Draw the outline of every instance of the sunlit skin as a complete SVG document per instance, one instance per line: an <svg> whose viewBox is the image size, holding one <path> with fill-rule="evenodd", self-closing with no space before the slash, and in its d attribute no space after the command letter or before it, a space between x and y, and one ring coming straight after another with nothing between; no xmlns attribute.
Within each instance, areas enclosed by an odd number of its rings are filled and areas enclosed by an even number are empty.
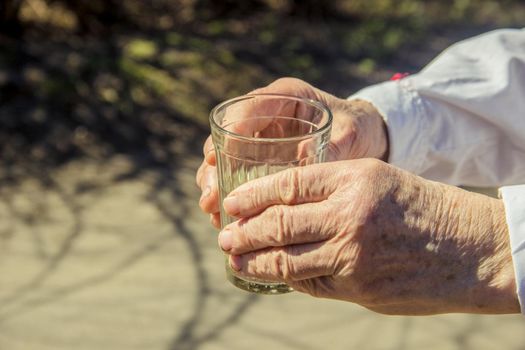
<svg viewBox="0 0 525 350"><path fill-rule="evenodd" d="M266 87L255 90L250 93L273 93L286 94L313 99L322 102L330 108L334 117L331 138L327 153L327 161L333 161L367 157L380 158L386 158L388 149L387 132L382 118L372 105L365 101L355 101L351 103L345 99L341 99L318 89L301 80L292 78L282 78L275 81ZM196 180L203 193L199 203L202 210L210 215L210 221L216 228L220 228L217 182L215 163L215 153L210 135L203 146L204 159L196 175Z"/></svg>
<svg viewBox="0 0 525 350"><path fill-rule="evenodd" d="M296 79L280 79L261 91L287 93L321 100L334 111L334 131L329 148L329 162L291 169L251 181L232 191L223 203L226 213L239 219L226 227L219 234L219 245L230 257L230 265L243 276L285 282L298 291L316 296L353 302L377 312L388 314L428 314L454 312L481 313L512 313L519 312L504 209L502 201L421 178L379 160L388 158L388 135L382 118L371 103L338 99ZM219 226L214 151L209 139L204 146L205 158L197 174L197 182L204 191L200 203L202 209L211 214L212 225Z"/></svg>

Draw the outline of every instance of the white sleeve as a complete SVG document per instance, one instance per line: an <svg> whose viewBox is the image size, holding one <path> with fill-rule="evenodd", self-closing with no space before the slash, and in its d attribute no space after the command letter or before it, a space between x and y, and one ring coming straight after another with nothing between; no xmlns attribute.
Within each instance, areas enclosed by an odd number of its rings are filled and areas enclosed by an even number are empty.
<svg viewBox="0 0 525 350"><path fill-rule="evenodd" d="M456 185L486 186L517 185L500 188L505 208L518 295L522 311L525 315L525 184L525 172L525 29L494 31L459 43L446 50L418 74L401 79L369 87L350 97L368 100L377 108L385 119L389 132L390 149L389 162L427 178Z"/></svg>
<svg viewBox="0 0 525 350"><path fill-rule="evenodd" d="M391 81L365 88L351 97L368 100L380 111L386 121L390 139L390 163L427 178L456 185L495 186L525 183L525 29L508 29L494 31L456 44L447 49L419 73L396 81Z"/></svg>
<svg viewBox="0 0 525 350"><path fill-rule="evenodd" d="M507 222L510 234L510 243L514 269L517 289L518 298L521 306L521 312L525 315L525 185L511 186L503 187L499 190L504 203Z"/></svg>

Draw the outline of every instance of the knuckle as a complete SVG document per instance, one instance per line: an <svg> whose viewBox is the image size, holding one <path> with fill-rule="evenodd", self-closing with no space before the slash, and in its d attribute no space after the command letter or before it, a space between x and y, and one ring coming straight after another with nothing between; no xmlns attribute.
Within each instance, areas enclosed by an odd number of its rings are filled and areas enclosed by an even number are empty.
<svg viewBox="0 0 525 350"><path fill-rule="evenodd" d="M261 268L261 266L264 266L264 261L260 255L253 252L244 254L243 259L246 263L246 272L253 275L257 275L261 273L261 271L264 271L264 268Z"/></svg>
<svg viewBox="0 0 525 350"><path fill-rule="evenodd" d="M270 269L272 274L279 279L284 281L291 280L293 275L292 266L289 255L282 249L277 249L279 250L274 250L272 256L270 260L270 265L271 263Z"/></svg>
<svg viewBox="0 0 525 350"><path fill-rule="evenodd" d="M277 246L281 246L289 242L290 229L290 225L289 218L283 206L276 205L271 207L271 219L274 223L275 227L274 232L269 232L269 240L272 244Z"/></svg>
<svg viewBox="0 0 525 350"><path fill-rule="evenodd" d="M285 170L279 179L276 184L277 185L276 192L281 202L287 205L291 205L296 204L298 200L301 195L300 180L300 176L298 168L292 168Z"/></svg>
<svg viewBox="0 0 525 350"><path fill-rule="evenodd" d="M365 174L374 175L381 172L385 170L385 163L377 159L373 158L369 158L361 160L362 166L362 170Z"/></svg>
<svg viewBox="0 0 525 350"><path fill-rule="evenodd" d="M253 220L244 220L242 219L232 226L232 230L234 233L232 236L232 252L241 252L254 250L258 248L257 240L253 238L258 236L252 233L256 230L257 226Z"/></svg>
<svg viewBox="0 0 525 350"><path fill-rule="evenodd" d="M365 159L359 160L359 164L354 174L358 180L356 183L357 187L361 191L366 193L370 191L370 189L376 188L376 187L385 183L384 179L386 174L385 175L386 168L385 164L379 160L370 158L371 159Z"/></svg>
<svg viewBox="0 0 525 350"><path fill-rule="evenodd" d="M243 197L247 206L251 208L258 208L265 203L265 193L260 188L256 187L250 187L244 192L243 193Z"/></svg>
<svg viewBox="0 0 525 350"><path fill-rule="evenodd" d="M299 79L291 77L282 77L275 80L275 81L270 84L270 86L277 86L275 87L283 86L287 86L291 84L298 84L300 81L301 83L303 82Z"/></svg>

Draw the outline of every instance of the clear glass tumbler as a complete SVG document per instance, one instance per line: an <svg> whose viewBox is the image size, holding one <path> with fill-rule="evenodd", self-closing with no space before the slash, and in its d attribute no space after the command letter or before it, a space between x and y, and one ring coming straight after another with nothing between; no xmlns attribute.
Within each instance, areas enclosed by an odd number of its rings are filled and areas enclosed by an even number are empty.
<svg viewBox="0 0 525 350"><path fill-rule="evenodd" d="M221 217L221 228L237 219L224 214L222 202L229 192L247 181L289 168L323 162L331 131L332 117L330 110L319 101L286 95L270 94L252 94L231 99L220 104L211 111L210 120L213 141L216 154ZM285 284L245 278L237 275L226 262L227 279L236 286L247 291L263 294L282 294L293 290Z"/></svg>

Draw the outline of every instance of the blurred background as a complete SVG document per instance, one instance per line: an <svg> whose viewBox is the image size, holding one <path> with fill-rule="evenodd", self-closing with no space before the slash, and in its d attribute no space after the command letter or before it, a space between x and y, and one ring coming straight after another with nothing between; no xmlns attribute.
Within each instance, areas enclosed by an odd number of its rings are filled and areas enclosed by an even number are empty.
<svg viewBox="0 0 525 350"><path fill-rule="evenodd" d="M295 76L343 98L367 85L386 80L395 72L416 72L453 42L497 28L525 26L525 3L517 0L407 0L285 1L267 0L0 0L0 349L317 349L321 348L342 349L525 349L525 323L520 316L493 316L451 315L417 318L380 316L350 304L309 298L295 293L279 297L259 297L236 290L225 282L222 256L216 245L216 232L198 208L199 191L194 183L194 174L200 162L202 144L209 132L208 111L218 102L262 86L281 76Z"/></svg>

